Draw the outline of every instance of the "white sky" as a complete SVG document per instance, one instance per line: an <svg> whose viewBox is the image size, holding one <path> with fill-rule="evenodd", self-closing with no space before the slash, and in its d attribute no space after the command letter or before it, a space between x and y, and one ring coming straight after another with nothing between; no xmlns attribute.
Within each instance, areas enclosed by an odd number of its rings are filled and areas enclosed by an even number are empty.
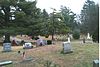
<svg viewBox="0 0 100 67"><path fill-rule="evenodd" d="M84 4L84 2L87 0L37 0L37 7L43 9L47 9L45 10L49 13L53 12L52 11L51 7L52 8L56 8L54 9L60 10L60 6L62 5L70 8L74 13L79 14L80 14L80 12ZM92 0L97 3L98 2L100 1L98 0Z"/></svg>

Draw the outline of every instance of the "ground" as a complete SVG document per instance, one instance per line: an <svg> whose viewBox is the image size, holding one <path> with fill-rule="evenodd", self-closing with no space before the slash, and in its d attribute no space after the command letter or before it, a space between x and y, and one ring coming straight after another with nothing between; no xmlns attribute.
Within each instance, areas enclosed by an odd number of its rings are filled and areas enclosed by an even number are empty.
<svg viewBox="0 0 100 67"><path fill-rule="evenodd" d="M78 40L74 41L71 42L73 53L66 54L62 54L61 52L63 48L62 45L62 41L58 41L56 42L52 45L48 45L39 47L35 47L32 49L25 49L27 50L22 49L22 46L14 46L12 47L12 51L10 52L2 52L2 45L0 48L0 60L9 60L13 61L13 63L9 65L6 65L6 67L93 67L93 60L98 59L99 57L99 50L98 46L99 47L98 43L95 43L87 42L84 44L80 41L79 40L77 41ZM21 52L22 53L24 50L26 53L25 57L31 57L34 59L31 61L24 62L23 59L22 55L20 54L18 54L19 49ZM47 66L47 65L51 65L52 66Z"/></svg>

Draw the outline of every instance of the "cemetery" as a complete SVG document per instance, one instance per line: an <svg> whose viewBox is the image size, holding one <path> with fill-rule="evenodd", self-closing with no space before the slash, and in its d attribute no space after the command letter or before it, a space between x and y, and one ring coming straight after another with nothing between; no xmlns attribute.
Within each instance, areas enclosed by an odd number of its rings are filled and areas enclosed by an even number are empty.
<svg viewBox="0 0 100 67"><path fill-rule="evenodd" d="M84 1L78 0L58 0L60 1L54 0L0 0L0 67L99 67L99 19L99 3L94 0L82 0Z"/></svg>
<svg viewBox="0 0 100 67"><path fill-rule="evenodd" d="M99 51L98 46L99 46L98 43L93 43L90 39L91 43L90 43L87 38L85 43L82 43L82 40L74 40L68 41L71 39L66 39L66 42L65 40L63 41L60 40L56 41L55 39L54 44L49 44L48 46L46 42L46 44L41 46L42 45L38 46L36 44L38 43L31 43L32 42L30 41L35 42L37 41L35 40L28 39L28 37L21 37L23 38L22 40L26 41L26 45L29 44L29 45L31 44L32 48L28 46L24 47L27 49L23 49L23 45L13 45L15 46L10 45L10 49L11 51L3 45L4 46L0 46L0 66L15 67L33 67L31 66L38 67L45 67L46 63L47 64L51 67L55 65L58 67L67 67L65 66L72 67L84 67L85 64L85 67L93 67L95 60L98 60ZM42 36L40 36L40 38L46 40L51 39L51 36L50 36L47 38L46 38ZM15 37L15 41L16 39L18 40L20 36L21 35L19 35ZM27 39L30 40L29 42L31 42L29 43L27 43ZM12 37L10 36L10 40L14 41L11 39ZM6 39L6 36L5 37Z"/></svg>

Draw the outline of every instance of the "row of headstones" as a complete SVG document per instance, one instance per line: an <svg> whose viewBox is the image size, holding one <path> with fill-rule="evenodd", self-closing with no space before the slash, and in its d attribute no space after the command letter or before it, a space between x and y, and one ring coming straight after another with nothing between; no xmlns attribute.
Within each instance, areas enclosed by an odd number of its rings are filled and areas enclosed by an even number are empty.
<svg viewBox="0 0 100 67"><path fill-rule="evenodd" d="M57 35L56 38L58 40L66 40L66 38L70 37L72 40L73 38L72 34L67 34L69 35ZM91 37L89 33L87 33L87 38L85 39L91 39Z"/></svg>
<svg viewBox="0 0 100 67"><path fill-rule="evenodd" d="M68 37L67 42L63 42L63 53L68 53L72 52L72 49L70 41L70 39L72 38ZM90 34L88 33L87 39L90 39ZM85 43L85 40L83 38L83 43Z"/></svg>
<svg viewBox="0 0 100 67"><path fill-rule="evenodd" d="M3 42L3 51L7 52L10 51L11 51L11 45L12 47L11 43L12 44L10 40L10 35L8 34L6 34ZM52 44L52 42L53 41L49 40L38 39L36 43L38 46L47 45ZM24 46L25 44L25 48L29 48L30 47L30 43L28 43L28 46L26 41L26 46L24 41L23 44ZM41 43L42 40L42 45Z"/></svg>
<svg viewBox="0 0 100 67"><path fill-rule="evenodd" d="M6 51L11 51L11 46L10 35L8 33L5 35L5 39L3 43L3 50ZM90 39L90 35L89 32L87 38ZM70 37L68 37L68 43L70 43ZM45 41L42 42L45 44L47 44L47 42Z"/></svg>

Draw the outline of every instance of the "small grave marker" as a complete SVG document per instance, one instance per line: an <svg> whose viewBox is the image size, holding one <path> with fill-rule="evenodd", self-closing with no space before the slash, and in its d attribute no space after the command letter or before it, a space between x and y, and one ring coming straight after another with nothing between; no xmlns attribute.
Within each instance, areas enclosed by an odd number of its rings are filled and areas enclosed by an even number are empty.
<svg viewBox="0 0 100 67"><path fill-rule="evenodd" d="M91 38L89 32L87 35L87 39L90 39Z"/></svg>
<svg viewBox="0 0 100 67"><path fill-rule="evenodd" d="M70 37L68 37L68 41L70 44Z"/></svg>
<svg viewBox="0 0 100 67"><path fill-rule="evenodd" d="M29 49L33 48L32 43L26 43L23 45L23 49Z"/></svg>

